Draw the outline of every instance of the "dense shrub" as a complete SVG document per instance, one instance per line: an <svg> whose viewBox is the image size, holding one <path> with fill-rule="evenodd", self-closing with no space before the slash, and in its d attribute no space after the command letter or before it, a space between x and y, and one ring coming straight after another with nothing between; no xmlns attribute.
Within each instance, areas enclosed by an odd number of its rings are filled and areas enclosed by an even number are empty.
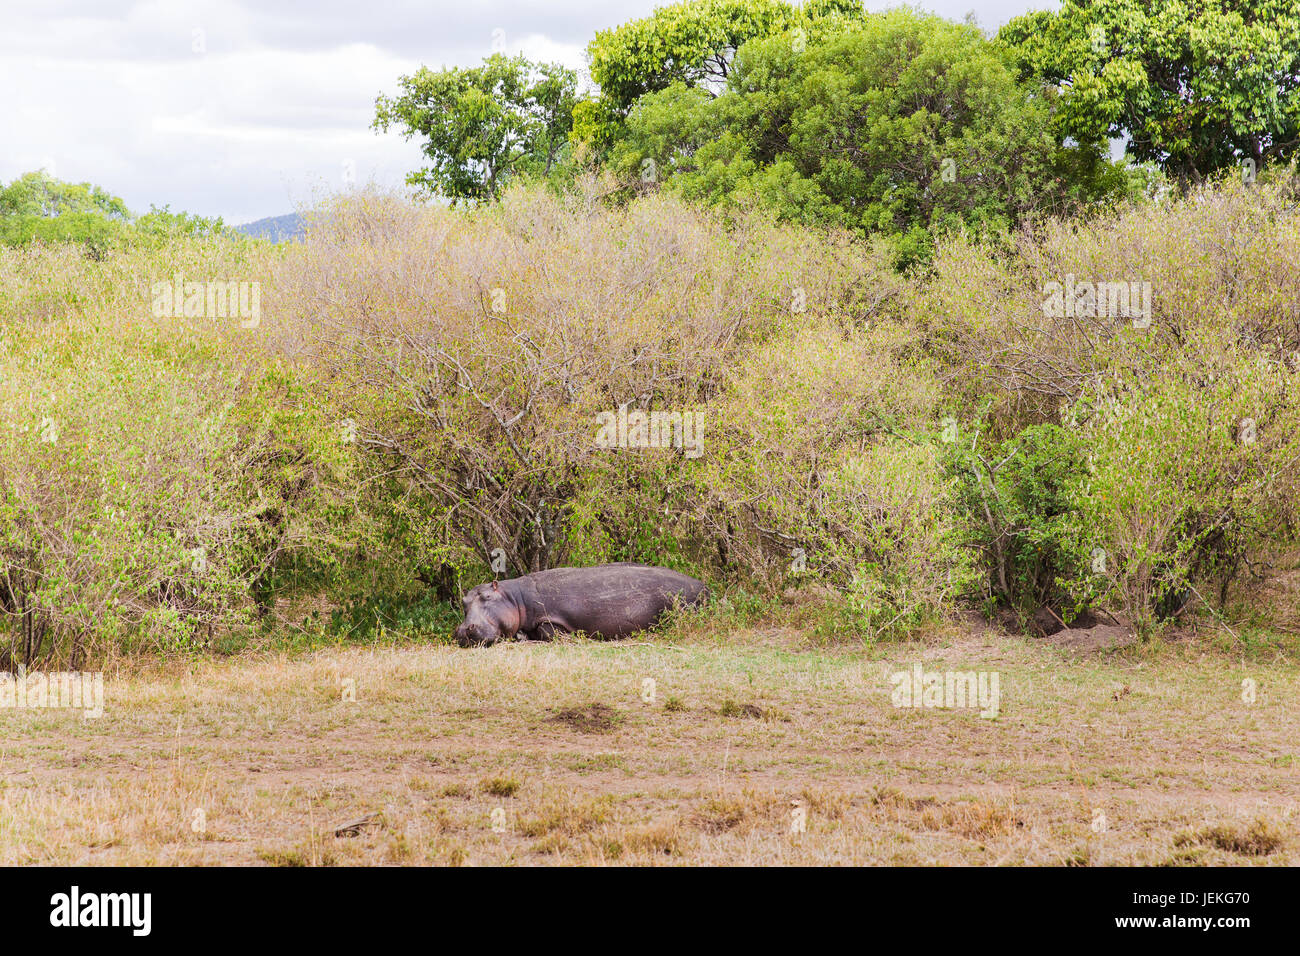
<svg viewBox="0 0 1300 956"><path fill-rule="evenodd" d="M279 570L294 561L328 559L333 552L312 540L335 521L346 458L328 445L299 377L265 348L262 334L231 319L155 317L149 290L155 281L170 281L175 272L222 279L258 273L243 246L214 243L92 262L61 247L0 251L0 285L8 290L0 324L0 621L13 639L0 645L0 667L43 661L82 661L128 647L188 648L205 645L216 628L227 628L247 616L250 594L264 598ZM44 296L36 285L42 274L54 294Z"/></svg>
<svg viewBox="0 0 1300 956"><path fill-rule="evenodd" d="M1085 222L1055 223L1019 238L1010 256L957 239L941 249L933 277L917 300L917 321L928 347L950 370L950 407L967 430L975 424L967 410L987 402L990 412L982 426L990 440L1009 441L1027 427L1059 422L1076 430L1088 453L1088 480L1078 504L1094 539L1089 546L1104 552L1105 599L1143 625L1177 614L1202 587L1213 587L1221 604L1233 579L1293 542L1297 473L1295 376L1300 324L1292 264L1300 254L1300 221L1297 217L1293 178L1283 175L1251 188L1231 178L1181 199L1146 204ZM1150 283L1150 315L1061 314L1045 307L1049 282Z"/></svg>
<svg viewBox="0 0 1300 956"><path fill-rule="evenodd" d="M813 313L822 314L850 299L871 268L836 240L808 242L805 236L754 217L728 224L667 198L651 198L622 209L599 205L591 191L558 198L545 192L514 190L498 206L470 213L416 210L377 198L361 198L332 211L329 225L311 235L306 255L283 261L277 276L277 305L288 328L307 331L311 355L339 417L355 422L359 446L376 455L436 519L442 541L483 562L499 549L511 571L530 571L562 562L578 546L587 557L663 554L638 527L650 505L662 513L662 483L704 467L681 449L602 449L596 443L598 414L623 408L701 413L709 456L720 453L709 405L723 395L745 355L774 335L796 298Z"/></svg>
<svg viewBox="0 0 1300 956"><path fill-rule="evenodd" d="M1076 431L1052 424L1031 426L1001 443L981 441L981 435L951 434L946 466L954 480L954 502L962 518L968 545L978 550L988 574L983 594L1028 615L1045 606L1068 623L1089 600L1090 552L1088 529L1081 515L1089 470L1084 448Z"/></svg>
<svg viewBox="0 0 1300 956"><path fill-rule="evenodd" d="M1092 450L1092 468L1084 508L1096 547L1105 550L1104 572L1111 588L1109 598L1140 625L1175 615L1191 602L1223 604L1232 583L1294 540L1300 487L1300 380L1294 365L1239 351L1238 345L1202 334L1191 339L1189 352L1157 378L1141 381L1123 373L1097 385L1085 402L1090 406L1081 429Z"/></svg>
<svg viewBox="0 0 1300 956"><path fill-rule="evenodd" d="M565 193L515 188L495 207L455 212L367 192L318 209L304 244L278 247L195 233L114 249L98 262L68 246L0 250L0 665L100 658L121 650L189 651L266 624L317 620L338 637L439 629L446 602L480 579L565 564L634 559L690 570L745 599L803 586L836 595L822 621L824 634L873 638L909 632L969 602L1070 615L1089 603L1124 613L1144 629L1208 605L1221 615L1296 540L1300 439L1297 387L1300 319L1289 263L1300 257L1292 183L1286 177L1249 189L1232 184L982 246L959 238L940 246L930 276L900 279L885 247L775 223L767 214L705 212L664 194L610 206L595 181ZM261 282L261 322L154 313L153 289L175 278ZM1152 282L1151 320L1045 312L1044 286L1063 277ZM698 414L698 447L601 447L599 415L621 412Z"/></svg>

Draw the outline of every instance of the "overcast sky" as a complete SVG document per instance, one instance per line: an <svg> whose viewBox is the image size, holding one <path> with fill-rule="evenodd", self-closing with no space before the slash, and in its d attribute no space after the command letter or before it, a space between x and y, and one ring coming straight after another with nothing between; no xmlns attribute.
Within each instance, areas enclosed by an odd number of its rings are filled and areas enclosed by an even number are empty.
<svg viewBox="0 0 1300 956"><path fill-rule="evenodd" d="M497 48L584 69L584 47L597 31L646 14L665 0L430 0L150 0L4 0L0 44L0 183L39 167L64 180L93 182L124 198L134 212L146 212L151 204L225 219L231 225L286 212L355 181L395 185L420 164L419 144L370 130L376 94L397 92L397 78L421 66L474 66ZM981 26L991 30L1026 10L1055 8L1053 0L925 0L919 5L954 20L973 10ZM872 11L899 4L867 1Z"/></svg>

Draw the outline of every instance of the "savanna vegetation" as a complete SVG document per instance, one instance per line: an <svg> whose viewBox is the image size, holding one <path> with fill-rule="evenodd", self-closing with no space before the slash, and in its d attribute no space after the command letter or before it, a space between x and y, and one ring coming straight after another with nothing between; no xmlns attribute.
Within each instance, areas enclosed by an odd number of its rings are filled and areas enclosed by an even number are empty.
<svg viewBox="0 0 1300 956"><path fill-rule="evenodd" d="M273 244L166 207L137 215L107 189L30 172L0 189L0 863L13 864L770 864L1293 865L1300 859L1294 746L1300 619L1300 185L1295 166L1300 15L1296 2L1069 0L990 33L909 10L869 15L851 0L685 0L594 37L587 72L498 54L478 66L416 71L376 101L375 127L417 139L427 160L404 191L352 190L304 211L304 241ZM623 559L666 565L708 580L715 600L647 637L609 643L574 637L470 651L448 645L463 590L496 576ZM104 677L96 706L42 706L62 667ZM956 677L980 697L932 701L930 681Z"/></svg>
<svg viewBox="0 0 1300 956"><path fill-rule="evenodd" d="M566 68L497 55L478 68L418 72L378 101L376 124L422 139L430 165L410 175L415 194L354 191L310 210L305 242L276 245L244 238L215 222L158 209L139 217L102 189L30 173L0 191L0 667L235 647L261 634L301 641L372 639L385 631L444 636L462 590L493 575L623 559L667 565L707 578L722 596L713 614L772 614L778 595L814 594L818 641L905 637L975 610L1013 627L1042 630L1106 617L1149 637L1208 620L1247 650L1293 652L1294 609L1255 597L1294 566L1300 474L1300 315L1294 74L1296 10L1275 2L1272 21L1229 1L1157 15L1111 0L1017 19L996 35L904 9L870 16L848 2L689 0L595 37L589 50L592 91ZM699 447L606 448L596 441L598 416L619 410L691 417ZM1129 137L1127 157L1109 157L1113 136Z"/></svg>
<svg viewBox="0 0 1300 956"><path fill-rule="evenodd" d="M379 193L347 196L316 213L305 244L274 245L216 234L129 245L99 259L75 245L35 243L0 251L0 386L6 422L0 434L1 596L10 660L84 660L126 648L195 649L276 624L356 636L394 625L438 633L458 590L491 574L493 558L511 574L567 563L640 559L702 574L740 602L816 584L832 593L819 632L858 640L905 634L971 606L1028 616L1044 606L1067 621L1089 607L1123 615L1145 633L1200 613L1242 628L1259 609L1244 601L1294 546L1300 441L1296 396L1300 322L1291 269L1300 249L1292 177L1248 185L1235 181L987 242L954 235L938 245L930 272L900 276L885 244L781 222L761 210L724 215L660 193L612 205L595 179L562 194L520 184L494 205L452 210ZM1153 284L1151 320L1045 316L1041 286L1052 278L1131 275ZM596 415L617 408L695 412L700 448L599 448ZM259 281L261 310L252 318L181 315L155 307L179 275L182 282Z"/></svg>

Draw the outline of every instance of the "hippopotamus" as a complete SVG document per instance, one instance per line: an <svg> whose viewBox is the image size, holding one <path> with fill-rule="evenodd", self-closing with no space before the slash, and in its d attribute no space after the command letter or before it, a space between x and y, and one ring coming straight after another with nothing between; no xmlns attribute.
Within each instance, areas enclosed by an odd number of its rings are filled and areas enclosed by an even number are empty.
<svg viewBox="0 0 1300 956"><path fill-rule="evenodd" d="M707 598L707 587L699 580L665 568L626 562L586 568L558 568L476 586L463 597L465 620L455 629L454 637L461 646L486 646L518 636L531 640L549 640L556 635L581 631L594 638L615 639L652 627L670 606L695 607Z"/></svg>

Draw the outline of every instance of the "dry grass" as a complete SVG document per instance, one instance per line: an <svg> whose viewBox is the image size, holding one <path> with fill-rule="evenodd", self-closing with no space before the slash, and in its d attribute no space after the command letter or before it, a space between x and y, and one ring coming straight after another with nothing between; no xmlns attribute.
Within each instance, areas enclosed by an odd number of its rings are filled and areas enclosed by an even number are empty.
<svg viewBox="0 0 1300 956"><path fill-rule="evenodd" d="M480 783L480 790L486 794L501 797L512 797L519 791L521 784L512 777L499 776L486 779Z"/></svg>
<svg viewBox="0 0 1300 956"><path fill-rule="evenodd" d="M552 719L582 733L605 733L613 730L623 721L623 715L608 705L601 703L593 703L583 707L571 707L560 710Z"/></svg>
<svg viewBox="0 0 1300 956"><path fill-rule="evenodd" d="M1079 659L1030 640L964 633L930 643L862 649L811 649L800 632L737 632L724 644L715 635L660 645L576 641L464 651L443 646L254 657L149 667L106 674L106 713L96 721L61 711L0 711L0 864L592 864L1300 864L1294 743L1300 736L1295 664L1248 664L1179 650ZM997 670L1004 698L996 721L963 711L894 708L889 675L918 661L928 669ZM721 713L725 701L757 702L781 717ZM663 689L656 703L640 699L645 676ZM1243 703L1240 683L1249 676L1259 688L1254 704ZM342 679L355 680L356 702L342 699ZM339 837L334 831L360 819L368 822Z"/></svg>
<svg viewBox="0 0 1300 956"><path fill-rule="evenodd" d="M1259 818L1247 825L1219 824L1202 828L1199 832L1178 836L1173 843L1179 847L1198 844L1214 846L1226 852L1249 856L1267 856L1284 847L1285 839L1277 826L1267 819Z"/></svg>

